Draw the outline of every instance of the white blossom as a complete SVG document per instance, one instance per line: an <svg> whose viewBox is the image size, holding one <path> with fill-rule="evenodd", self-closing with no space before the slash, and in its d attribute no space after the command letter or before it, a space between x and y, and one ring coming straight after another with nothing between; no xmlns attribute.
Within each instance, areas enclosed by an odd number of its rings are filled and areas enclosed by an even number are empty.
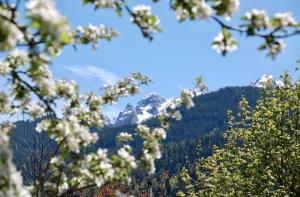
<svg viewBox="0 0 300 197"><path fill-rule="evenodd" d="M119 141L128 141L132 139L132 134L125 132L121 132L118 136Z"/></svg>
<svg viewBox="0 0 300 197"><path fill-rule="evenodd" d="M87 127L80 124L80 121L76 116L72 115L63 120L59 120L55 127L51 129L53 129L52 134L51 136L57 138L65 138L66 140L67 147L73 152L79 153L81 144L83 146L87 146L91 144L96 142L98 139L98 135L99 134L90 132L88 128ZM49 129L49 121L44 121L38 125L36 129L39 132Z"/></svg>
<svg viewBox="0 0 300 197"><path fill-rule="evenodd" d="M198 2L197 5L192 8L192 12L196 14L198 18L205 19L210 17L212 13L213 12L211 7L208 5L207 4L204 0L200 1L199 0L199 4Z"/></svg>
<svg viewBox="0 0 300 197"><path fill-rule="evenodd" d="M34 102L30 102L28 106L27 105L29 113L33 118L37 118L43 116L45 112L45 108L39 104Z"/></svg>
<svg viewBox="0 0 300 197"><path fill-rule="evenodd" d="M11 123L5 123L0 126L1 133L0 131L0 160L1 158L0 167L0 175L1 179L0 181L1 183L0 196L6 196L11 197L9 196L20 197L29 197L31 196L26 188L24 187L21 172L18 172L16 168L12 162L12 158L11 154L9 150L9 145L10 137L9 132L12 130L13 126Z"/></svg>
<svg viewBox="0 0 300 197"><path fill-rule="evenodd" d="M0 126L0 131L1 129L0 136L0 144L5 144L9 142L10 138L10 134L11 130L15 127L14 126L13 124L9 122L4 122L6 123L2 123Z"/></svg>
<svg viewBox="0 0 300 197"><path fill-rule="evenodd" d="M80 144L81 140L79 138L73 137L68 137L67 143L68 147L70 150L70 151L74 152L79 153L80 149Z"/></svg>
<svg viewBox="0 0 300 197"><path fill-rule="evenodd" d="M150 5L149 7L143 4L140 4L133 7L133 12L132 10L133 15L131 19L133 23L135 23L139 26L140 26L143 32L144 36L148 36L153 33L159 31L160 31L160 26L159 28L160 21L158 17L152 14Z"/></svg>
<svg viewBox="0 0 300 197"><path fill-rule="evenodd" d="M50 163L52 164L56 164L60 162L60 159L59 161L58 157L55 156L51 158Z"/></svg>
<svg viewBox="0 0 300 197"><path fill-rule="evenodd" d="M62 179L61 177L62 181L62 185L61 183L58 188L58 192L61 193L67 190L68 190L69 187L67 178L63 172Z"/></svg>
<svg viewBox="0 0 300 197"><path fill-rule="evenodd" d="M150 131L150 128L145 125L139 125L138 124L137 129L142 135L149 135Z"/></svg>
<svg viewBox="0 0 300 197"><path fill-rule="evenodd" d="M138 4L140 5L135 5L137 6L133 7L133 12L136 13L141 13L146 15L151 14L151 7L149 6L147 6L143 4Z"/></svg>
<svg viewBox="0 0 300 197"><path fill-rule="evenodd" d="M58 80L57 80L55 84L56 88L54 89L56 89L56 93L63 96L71 98L74 96L75 96L76 92L78 88L78 86L75 81L71 80L73 81L67 82L66 80L62 79Z"/></svg>
<svg viewBox="0 0 300 197"><path fill-rule="evenodd" d="M107 149L103 149L99 148L97 151L97 156L98 154L99 158L104 159L107 157Z"/></svg>
<svg viewBox="0 0 300 197"><path fill-rule="evenodd" d="M178 121L180 121L182 118L182 116L180 112L179 111L175 111L172 115L172 117L176 119Z"/></svg>
<svg viewBox="0 0 300 197"><path fill-rule="evenodd" d="M86 28L81 27L83 26L78 26L76 30L75 38L75 42L78 43L84 44L93 43L93 47L95 50L98 46L98 41L101 39L110 40L114 37L118 36L119 34L116 29L110 28L109 28L104 25L95 26L91 24L88 24L90 25Z"/></svg>
<svg viewBox="0 0 300 197"><path fill-rule="evenodd" d="M280 40L273 42L268 45L268 49L269 51L268 55L272 57L270 58L274 58L280 53L281 53L286 46L285 42L284 41L280 39Z"/></svg>
<svg viewBox="0 0 300 197"><path fill-rule="evenodd" d="M253 28L262 29L264 29L270 27L270 21L266 11L264 10L260 10L254 9L249 12L246 13L245 16L247 20L251 21L251 23L253 26Z"/></svg>
<svg viewBox="0 0 300 197"><path fill-rule="evenodd" d="M184 20L189 17L192 19L198 18L201 19L206 19L210 17L212 15L213 11L211 7L203 0L188 0L181 4L181 2L179 1L175 2L175 7L176 15L177 19L181 21Z"/></svg>
<svg viewBox="0 0 300 197"><path fill-rule="evenodd" d="M99 8L116 8L116 5L121 3L121 0L94 0L93 2L96 7Z"/></svg>
<svg viewBox="0 0 300 197"><path fill-rule="evenodd" d="M229 20L231 16L239 10L240 2L239 0L225 0L227 1L221 0L213 0L213 3L215 8L217 12L217 14L227 17Z"/></svg>
<svg viewBox="0 0 300 197"><path fill-rule="evenodd" d="M9 63L6 61L0 61L0 75L6 76L4 75L10 74L8 73L12 71L12 68L11 68Z"/></svg>
<svg viewBox="0 0 300 197"><path fill-rule="evenodd" d="M30 193L28 191L23 185L23 179L21 173L21 172L16 171L15 167L11 166L10 173L10 179L11 183L15 189L14 195L12 196L25 197L31 197Z"/></svg>
<svg viewBox="0 0 300 197"><path fill-rule="evenodd" d="M166 131L162 128L155 128L153 131L153 135L160 137L158 138L166 139Z"/></svg>
<svg viewBox="0 0 300 197"><path fill-rule="evenodd" d="M38 86L40 87L40 91L42 94L47 96L50 97L54 96L56 94L55 87L55 82L50 78L44 78L44 79L39 81Z"/></svg>
<svg viewBox="0 0 300 197"><path fill-rule="evenodd" d="M144 157L148 163L150 168L150 173L152 174L154 173L156 168L155 167L155 162L154 164L155 156L151 154L150 154L148 149L144 149L143 152Z"/></svg>
<svg viewBox="0 0 300 197"><path fill-rule="evenodd" d="M278 21L279 23L279 27L292 26L296 25L297 23L297 22L290 12L287 12L283 13L277 13L274 15L274 19Z"/></svg>
<svg viewBox="0 0 300 197"><path fill-rule="evenodd" d="M35 129L36 131L40 133L44 131L47 131L50 125L50 122L49 121L45 121L45 120L37 124L36 128Z"/></svg>
<svg viewBox="0 0 300 197"><path fill-rule="evenodd" d="M237 48L237 44L236 40L229 35L225 36L223 31L219 33L217 37L215 37L212 47L215 50L219 53L226 54L227 52L231 52L236 50Z"/></svg>
<svg viewBox="0 0 300 197"><path fill-rule="evenodd" d="M24 65L28 63L29 63L29 59L28 54L26 51L18 49L16 49L11 52L10 52L8 56L8 60L14 68L18 68L19 66Z"/></svg>
<svg viewBox="0 0 300 197"><path fill-rule="evenodd" d="M100 105L103 104L103 100L101 96L97 96L96 94L92 93L91 93L87 95L87 99L89 107L93 109L95 109L99 108Z"/></svg>
<svg viewBox="0 0 300 197"><path fill-rule="evenodd" d="M0 21L0 28L1 36L0 47L0 51L7 50L9 50L15 47L18 42L23 40L24 36L24 35L20 29L15 25L8 21L1 18ZM5 7L1 7L1 15L7 18L8 19L12 18L12 12L6 8Z"/></svg>
<svg viewBox="0 0 300 197"><path fill-rule="evenodd" d="M34 20L38 23L39 23L39 31L40 29L42 35L45 36L49 34L50 35L57 41L60 42L61 36L61 35L67 33L67 35L70 31L70 27L67 24L66 18L57 11L55 3L53 0L31 0L26 3L26 7L28 11L28 17Z"/></svg>
<svg viewBox="0 0 300 197"><path fill-rule="evenodd" d="M187 109L194 107L194 103L192 98L195 96L194 92L193 90L185 89L181 92L181 100L182 104L184 104L186 108L189 108Z"/></svg>
<svg viewBox="0 0 300 197"><path fill-rule="evenodd" d="M0 92L0 113L4 114L7 113L7 114L9 113L13 113L14 111L13 107L11 106L12 104L12 100L10 96L9 95L9 94L2 92Z"/></svg>
<svg viewBox="0 0 300 197"><path fill-rule="evenodd" d="M125 145L117 151L118 155L125 160L125 161L129 163L132 168L136 168L137 166L137 164L135 160L135 157L131 155L128 151L132 150L131 149L127 144L127 146Z"/></svg>

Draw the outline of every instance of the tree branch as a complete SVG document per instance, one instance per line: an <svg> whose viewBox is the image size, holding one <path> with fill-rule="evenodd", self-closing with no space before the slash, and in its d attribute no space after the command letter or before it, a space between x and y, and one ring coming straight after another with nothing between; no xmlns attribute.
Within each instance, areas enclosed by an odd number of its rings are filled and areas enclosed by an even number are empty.
<svg viewBox="0 0 300 197"><path fill-rule="evenodd" d="M275 38L276 39L283 38L287 38L295 35L300 34L300 30L296 30L293 32L283 35L275 35L275 33L279 31L282 28L277 28L268 34L260 34L256 32L253 32L255 33L251 36L255 36L260 37L265 39L269 37ZM248 33L247 30L234 27L230 26L226 24L216 16L211 16L211 18L215 21L223 28L243 34L247 34Z"/></svg>
<svg viewBox="0 0 300 197"><path fill-rule="evenodd" d="M20 82L33 93L39 98L39 100L43 102L46 107L46 110L52 114L53 114L56 119L57 116L55 110L52 108L49 102L38 93L37 92L36 88L35 88L32 86L27 82L20 77L16 71L12 71L12 74L13 78L17 79Z"/></svg>

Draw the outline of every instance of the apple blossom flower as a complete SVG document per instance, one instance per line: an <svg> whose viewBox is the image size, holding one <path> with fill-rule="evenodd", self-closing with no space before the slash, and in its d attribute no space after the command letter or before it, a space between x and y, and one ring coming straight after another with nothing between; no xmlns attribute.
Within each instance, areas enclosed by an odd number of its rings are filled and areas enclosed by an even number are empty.
<svg viewBox="0 0 300 197"><path fill-rule="evenodd" d="M254 29L255 28L259 30L261 29L265 29L271 26L270 21L270 20L268 16L266 11L264 10L260 10L254 9L245 14L245 18L249 21L250 21Z"/></svg>
<svg viewBox="0 0 300 197"><path fill-rule="evenodd" d="M236 50L237 48L237 42L231 35L227 30L226 33L223 31L219 33L217 37L215 37L212 47L215 50L219 53L223 54L224 56L227 52L231 52Z"/></svg>

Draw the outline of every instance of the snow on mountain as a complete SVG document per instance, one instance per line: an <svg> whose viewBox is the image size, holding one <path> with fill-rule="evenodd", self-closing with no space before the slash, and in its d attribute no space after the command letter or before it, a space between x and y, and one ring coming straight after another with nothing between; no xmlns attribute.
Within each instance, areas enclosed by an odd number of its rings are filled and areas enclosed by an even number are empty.
<svg viewBox="0 0 300 197"><path fill-rule="evenodd" d="M113 126L120 126L125 125L138 124L144 121L155 117L162 111L168 108L172 108L173 109L177 107L174 103L174 99L164 99L159 95L155 93L150 93L145 97L138 102L137 101L136 107L128 103L124 111L120 112L116 118L111 118L105 115L105 121L106 125ZM267 74L263 74L256 80L250 83L251 86L257 87L261 88L264 87L266 82L271 81L275 85L281 86L284 83L280 80L275 79L273 75ZM199 96L204 93L200 92L195 95Z"/></svg>
<svg viewBox="0 0 300 197"><path fill-rule="evenodd" d="M265 87L265 84L270 81L275 85L281 86L284 83L280 80L275 79L273 75L268 74L264 74L262 75L256 80L250 83L250 85L256 87L261 88Z"/></svg>
<svg viewBox="0 0 300 197"><path fill-rule="evenodd" d="M114 125L116 120L116 118L105 115L104 114L104 119L105 125Z"/></svg>
<svg viewBox="0 0 300 197"><path fill-rule="evenodd" d="M156 93L150 93L145 97L138 102L135 107L130 104L128 104L123 112L120 112L114 124L114 126L128 125L133 124L138 124L146 120L156 117L160 112L169 108L175 109L176 105L174 103L174 99L176 98L167 99L163 98L159 95ZM200 94L196 94L196 96L198 96L202 94L198 93Z"/></svg>
<svg viewBox="0 0 300 197"><path fill-rule="evenodd" d="M159 114L160 108L162 105L162 104L166 102L166 100L155 93L151 93L137 103L136 110L138 118L138 123L140 123L144 121L157 115Z"/></svg>
<svg viewBox="0 0 300 197"><path fill-rule="evenodd" d="M137 124L154 117L158 115L158 114L163 108L165 102L166 104L166 99L162 98L162 97L155 93L151 93L139 101L135 107L129 104L126 107L124 111L120 113L116 120L115 125L116 126L126 125L131 124Z"/></svg>
<svg viewBox="0 0 300 197"><path fill-rule="evenodd" d="M114 125L117 126L132 124L136 124L138 122L138 118L137 115L136 110L131 104L127 104L127 105L124 111L119 113L118 117L117 117Z"/></svg>

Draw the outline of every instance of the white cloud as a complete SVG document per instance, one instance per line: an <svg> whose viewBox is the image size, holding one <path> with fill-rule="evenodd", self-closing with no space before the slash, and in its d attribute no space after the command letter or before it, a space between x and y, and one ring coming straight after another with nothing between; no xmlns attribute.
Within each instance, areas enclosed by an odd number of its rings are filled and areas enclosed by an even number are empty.
<svg viewBox="0 0 300 197"><path fill-rule="evenodd" d="M88 65L84 66L70 66L66 69L73 73L80 76L81 77L83 77L87 79L92 79L96 78L102 81L103 83L108 84L113 84L117 82L118 80L118 76L113 73L109 71L102 68L91 65Z"/></svg>

